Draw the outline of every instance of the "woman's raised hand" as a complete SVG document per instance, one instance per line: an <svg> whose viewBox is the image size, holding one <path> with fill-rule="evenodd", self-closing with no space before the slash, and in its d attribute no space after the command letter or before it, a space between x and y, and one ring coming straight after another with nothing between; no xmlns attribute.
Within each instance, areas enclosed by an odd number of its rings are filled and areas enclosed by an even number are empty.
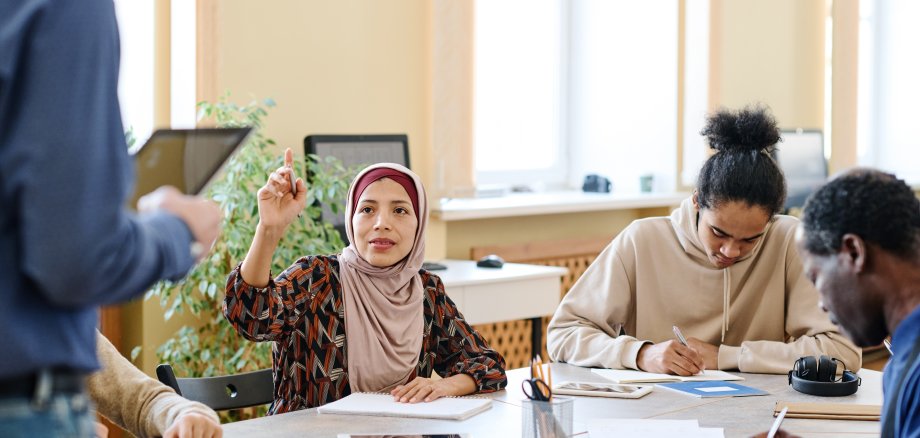
<svg viewBox="0 0 920 438"><path fill-rule="evenodd" d="M275 230L283 230L301 213L305 206L306 200L306 186L304 180L293 175L293 151L288 147L284 154L284 165L273 172L266 183L258 192L258 201L260 221L260 226ZM296 186L292 186L292 180Z"/></svg>

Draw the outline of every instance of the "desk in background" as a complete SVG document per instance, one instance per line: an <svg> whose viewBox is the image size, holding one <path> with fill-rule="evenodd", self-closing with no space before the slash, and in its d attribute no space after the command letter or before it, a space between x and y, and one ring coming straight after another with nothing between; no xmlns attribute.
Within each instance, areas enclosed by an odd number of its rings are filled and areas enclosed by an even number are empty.
<svg viewBox="0 0 920 438"><path fill-rule="evenodd" d="M637 400L594 397L575 397L573 434L586 433L588 420L605 418L682 419L698 419L701 427L724 428L725 437L746 437L769 430L773 420L773 406L778 401L801 402L829 402L863 404L882 404L881 372L861 369L862 385L856 394L844 397L816 397L794 391L787 383L787 375L739 374L747 379L739 383L768 391L770 395L753 397L733 397L702 399L663 389L654 389L651 394ZM371 434L468 433L472 438L521 437L522 408L521 382L529 373L528 369L508 370L509 383L507 390L485 395L495 400L491 409L464 421L418 419L383 417L319 414L313 409L243 421L224 425L225 438L268 436L275 438L308 436L335 438L338 433ZM818 420L786 418L782 429L804 437L819 436L876 437L880 432L880 422L863 421ZM554 383L567 380L604 381L588 369L557 363L552 365Z"/></svg>
<svg viewBox="0 0 920 438"><path fill-rule="evenodd" d="M561 278L568 272L567 268L511 263L505 263L502 268L478 268L475 261L463 260L446 260L438 263L446 265L446 270L431 271L442 279L447 294L455 303L468 323L472 325L524 319L530 319L532 323L531 343L533 355L542 350L542 316L553 315L560 302L561 290Z"/></svg>

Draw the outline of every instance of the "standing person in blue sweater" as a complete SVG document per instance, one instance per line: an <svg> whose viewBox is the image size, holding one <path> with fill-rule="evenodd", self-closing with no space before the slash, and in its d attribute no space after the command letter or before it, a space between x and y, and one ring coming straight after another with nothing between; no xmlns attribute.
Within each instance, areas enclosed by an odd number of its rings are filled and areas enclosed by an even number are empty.
<svg viewBox="0 0 920 438"><path fill-rule="evenodd" d="M138 216L123 209L133 181L117 97L119 42L113 0L3 0L0 4L0 304L0 337L3 347L0 357L0 437L88 436L93 433L92 410L84 388L85 376L99 367L96 352L97 307L134 298L159 279L181 279L195 262L192 245L209 248L218 235L221 212L215 202L183 195L174 188L162 188L140 200Z"/></svg>
<svg viewBox="0 0 920 438"><path fill-rule="evenodd" d="M884 372L883 379L882 437L920 437L920 312L920 202L911 188L893 175L870 169L853 169L835 178L812 195L806 203L796 241L804 262L805 273L816 286L822 297L824 307L847 335L860 347L879 345L890 334L893 355Z"/></svg>

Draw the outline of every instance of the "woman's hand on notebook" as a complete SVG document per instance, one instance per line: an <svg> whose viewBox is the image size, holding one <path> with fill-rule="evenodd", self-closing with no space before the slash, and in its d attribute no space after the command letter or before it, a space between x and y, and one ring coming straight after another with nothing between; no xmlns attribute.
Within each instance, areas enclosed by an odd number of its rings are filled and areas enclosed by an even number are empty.
<svg viewBox="0 0 920 438"><path fill-rule="evenodd" d="M417 377L410 382L404 385L400 385L393 389L391 393L396 401L407 403L430 402L442 397L459 396L470 394L476 391L476 384L471 376L464 374L458 374L447 378L435 380L423 377Z"/></svg>
<svg viewBox="0 0 920 438"><path fill-rule="evenodd" d="M690 347L682 345L678 340L671 340L655 344L646 344L641 347L637 356L636 362L641 371L688 376L697 374L705 368L702 357L697 351Z"/></svg>

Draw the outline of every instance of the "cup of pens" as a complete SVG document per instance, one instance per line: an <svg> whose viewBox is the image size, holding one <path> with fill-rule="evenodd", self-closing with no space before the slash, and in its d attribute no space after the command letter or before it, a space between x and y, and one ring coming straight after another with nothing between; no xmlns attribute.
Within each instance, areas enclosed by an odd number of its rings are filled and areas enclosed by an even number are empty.
<svg viewBox="0 0 920 438"><path fill-rule="evenodd" d="M550 401L540 401L528 399L523 400L522 428L524 437L531 438L560 438L572 436L573 422L574 399L569 397L554 397Z"/></svg>
<svg viewBox="0 0 920 438"><path fill-rule="evenodd" d="M522 381L522 389L526 397L523 401L522 429L524 438L558 438L567 437L572 435L574 402L572 398L562 397L554 397L552 393L552 381L551 370L548 363L545 369L541 359L537 356L532 360L531 369L531 378Z"/></svg>

